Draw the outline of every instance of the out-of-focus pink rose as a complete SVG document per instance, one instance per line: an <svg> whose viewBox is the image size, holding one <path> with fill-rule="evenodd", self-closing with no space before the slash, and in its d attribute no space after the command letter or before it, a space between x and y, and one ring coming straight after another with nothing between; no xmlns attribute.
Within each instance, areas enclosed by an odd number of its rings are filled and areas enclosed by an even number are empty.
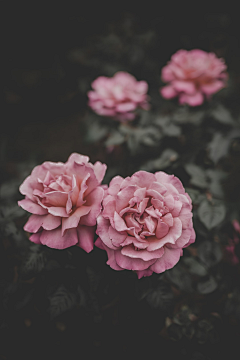
<svg viewBox="0 0 240 360"><path fill-rule="evenodd" d="M228 240L228 244L224 249L225 260L231 264L233 265L237 265L239 263L239 259L235 253L235 248L238 243L239 243L240 225L239 223L236 219L232 221L232 223L234 230L233 236L232 240L230 237Z"/></svg>
<svg viewBox="0 0 240 360"><path fill-rule="evenodd" d="M182 50L177 51L171 58L169 62L162 70L161 76L163 81L169 84L160 89L161 94L165 99L170 99L179 96L179 104L187 104L191 106L196 106L201 105L204 101L204 97L209 98L215 93L226 86L226 81L228 76L226 72L226 66L223 60L216 57L215 53L208 53L198 49L195 49L190 51Z"/></svg>
<svg viewBox="0 0 240 360"><path fill-rule="evenodd" d="M161 273L168 269L172 268L178 261L183 252L182 248L186 247L195 241L195 234L192 221L192 203L188 194L186 193L180 180L173 175L169 175L163 172L157 172L154 174L143 171L139 171L132 176L124 179L118 175L111 180L109 187L105 192L103 203L103 210L97 221L97 233L99 237L96 241L95 245L100 248L106 250L108 257L107 265L116 270L124 270L122 269L134 270L140 278L144 276L150 276L153 272L157 273Z"/></svg>
<svg viewBox="0 0 240 360"><path fill-rule="evenodd" d="M30 238L32 242L45 245L52 248L63 249L76 245L89 252L93 249L93 245L96 221L97 217L101 211L101 204L104 194L104 190L100 185L106 170L106 165L99 162L94 164L89 163L89 157L73 153L66 163L58 162L45 162L41 165L35 167L30 176L27 177L20 187L20 191L26 198L18 202L21 207L32 214L24 227L24 230L33 233Z"/></svg>
<svg viewBox="0 0 240 360"><path fill-rule="evenodd" d="M93 91L88 92L89 101L88 104L96 113L103 116L112 117L120 121L129 121L134 119L136 115L134 112L138 107L147 110L149 109L148 98L147 94L148 88L147 82L143 81L137 81L135 77L126 72L118 72L111 78L101 76L92 82Z"/></svg>

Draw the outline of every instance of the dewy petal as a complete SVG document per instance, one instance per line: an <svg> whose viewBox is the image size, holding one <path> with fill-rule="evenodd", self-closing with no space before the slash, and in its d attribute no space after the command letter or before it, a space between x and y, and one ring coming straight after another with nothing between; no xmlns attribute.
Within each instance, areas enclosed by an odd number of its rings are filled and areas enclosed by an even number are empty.
<svg viewBox="0 0 240 360"><path fill-rule="evenodd" d="M44 215L48 213L48 211L42 207L31 200L26 198L27 199L25 199L18 201L18 205L22 207L25 210L33 214L40 215Z"/></svg>
<svg viewBox="0 0 240 360"><path fill-rule="evenodd" d="M146 261L143 260L138 258L131 258L122 254L120 249L115 251L115 256L116 262L120 267L129 270L144 270L146 269L153 264L156 260L157 259L154 259Z"/></svg>
<svg viewBox="0 0 240 360"><path fill-rule="evenodd" d="M102 163L98 161L93 165L94 171L94 172L99 183L99 185L102 181L105 175L107 167L106 164L102 164Z"/></svg>
<svg viewBox="0 0 240 360"><path fill-rule="evenodd" d="M181 253L181 249L169 249L165 247L163 256L156 261L151 267L150 265L150 270L151 270L156 273L161 273L171 268L176 265L177 262L179 261Z"/></svg>
<svg viewBox="0 0 240 360"><path fill-rule="evenodd" d="M96 188L85 198L87 200L86 201L85 205L90 207L90 212L86 215L81 218L81 224L84 225L91 226L95 226L96 224L96 220L101 211L102 205L101 205L104 194L104 190L100 186Z"/></svg>
<svg viewBox="0 0 240 360"><path fill-rule="evenodd" d="M136 258L141 259L145 261L150 261L148 260L156 259L162 256L164 252L164 250L163 248L150 252L147 250L135 250L133 246L134 245L130 245L123 247L121 250L122 255L125 255L131 258Z"/></svg>
<svg viewBox="0 0 240 360"><path fill-rule="evenodd" d="M79 225L77 228L78 242L76 245L80 247L88 253L93 250L94 245L94 241L95 227L93 226L87 226Z"/></svg>
<svg viewBox="0 0 240 360"><path fill-rule="evenodd" d="M81 217L89 213L91 209L91 207L89 206L83 206L81 207L76 209L69 217L65 218L62 219L62 234L64 235L66 231L66 230L74 228L76 228L79 224Z"/></svg>
<svg viewBox="0 0 240 360"><path fill-rule="evenodd" d="M60 249L64 249L77 244L78 242L77 230L75 229L70 229L62 236L61 230L60 226L59 228L52 230L43 230L40 237L40 240L42 244L47 246L51 248Z"/></svg>

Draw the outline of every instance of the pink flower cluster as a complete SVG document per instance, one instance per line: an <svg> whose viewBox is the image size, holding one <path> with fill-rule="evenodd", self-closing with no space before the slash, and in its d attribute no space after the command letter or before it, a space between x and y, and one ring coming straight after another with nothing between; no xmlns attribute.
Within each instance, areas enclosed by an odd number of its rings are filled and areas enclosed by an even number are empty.
<svg viewBox="0 0 240 360"><path fill-rule="evenodd" d="M23 229L31 233L30 240L38 244L42 244L52 248L63 249L76 245L89 252L93 249L95 232L99 235L95 245L107 252L108 258L107 265L116 270L134 270L139 278L150 275L154 272L159 273L171 268L176 264L183 253L182 249L195 241L195 234L192 221L192 205L191 200L179 179L163 172L151 173L140 171L125 179L120 176L114 177L111 181L109 187L101 185L107 166L99 162L91 164L88 157L73 153L66 163L45 162L41 165L34 168L30 176L28 176L20 187L20 191L26 198L18 202L20 206L32 214Z"/></svg>
<svg viewBox="0 0 240 360"><path fill-rule="evenodd" d="M161 76L163 81L169 84L160 89L160 92L163 97L167 99L178 97L180 104L187 104L191 106L196 106L200 105L204 102L204 98L210 98L210 96L226 86L227 75L226 70L226 66L223 60L216 57L215 53L208 53L198 49L195 49L190 51L182 50L177 51L171 58L168 64L164 67L163 67Z"/></svg>
<svg viewBox="0 0 240 360"><path fill-rule="evenodd" d="M134 111L139 107L143 109L149 109L148 99L147 95L148 85L145 81L137 81L135 77L126 72L117 72L112 78L101 76L92 82L93 91L88 91L88 96L89 100L88 105L98 114L103 116L112 117L117 120L124 121L133 120L136 115Z"/></svg>

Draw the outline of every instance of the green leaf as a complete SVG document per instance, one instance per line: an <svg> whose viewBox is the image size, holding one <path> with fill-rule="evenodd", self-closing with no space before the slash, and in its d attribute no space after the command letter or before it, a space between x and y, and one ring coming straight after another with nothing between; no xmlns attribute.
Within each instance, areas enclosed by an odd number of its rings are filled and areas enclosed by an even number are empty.
<svg viewBox="0 0 240 360"><path fill-rule="evenodd" d="M202 241L198 247L198 255L201 261L208 267L214 266L215 265L219 262L221 261L223 255L219 244L215 242L207 241Z"/></svg>
<svg viewBox="0 0 240 360"><path fill-rule="evenodd" d="M204 276L207 275L207 271L205 267L196 260L195 258L191 257L186 257L182 259L184 260L183 261L189 268L189 272L192 274L200 276Z"/></svg>
<svg viewBox="0 0 240 360"><path fill-rule="evenodd" d="M119 132L118 131L115 131L111 132L108 138L105 142L106 147L107 146L118 145L122 144L125 140L125 136Z"/></svg>
<svg viewBox="0 0 240 360"><path fill-rule="evenodd" d="M221 203L218 202L213 204L209 203L207 200L203 200L205 201L202 201L198 209L198 215L201 222L206 226L208 230L210 230L220 224L224 219L226 214L226 210L225 206Z"/></svg>
<svg viewBox="0 0 240 360"><path fill-rule="evenodd" d="M216 164L221 158L227 154L230 141L230 139L225 137L220 133L219 132L215 134L214 135L212 141L210 142L208 146L209 154L210 159Z"/></svg>
<svg viewBox="0 0 240 360"><path fill-rule="evenodd" d="M210 276L208 280L203 282L199 282L197 285L197 289L199 293L203 294L207 294L211 293L217 289L218 285L215 279L211 276Z"/></svg>
<svg viewBox="0 0 240 360"><path fill-rule="evenodd" d="M190 179L191 184L201 188L206 188L208 185L205 171L200 167L194 164L186 164L185 167L186 170L191 177L191 181Z"/></svg>
<svg viewBox="0 0 240 360"><path fill-rule="evenodd" d="M141 168L143 170L149 171L154 170L160 170L165 168L171 165L171 163L172 163L178 159L178 155L174 150L170 149L165 149L167 150L164 150L160 157L154 160L151 160L143 164Z"/></svg>
<svg viewBox="0 0 240 360"><path fill-rule="evenodd" d="M228 124L231 125L235 123L235 122L229 110L222 105L218 104L216 108L211 111L210 113L213 117L216 120L224 124Z"/></svg>

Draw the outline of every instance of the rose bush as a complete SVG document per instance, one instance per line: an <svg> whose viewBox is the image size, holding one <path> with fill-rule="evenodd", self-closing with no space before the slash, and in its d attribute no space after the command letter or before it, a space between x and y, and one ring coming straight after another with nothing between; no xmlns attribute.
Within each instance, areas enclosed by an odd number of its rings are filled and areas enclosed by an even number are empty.
<svg viewBox="0 0 240 360"><path fill-rule="evenodd" d="M195 241L195 234L192 221L192 203L190 197L185 191L181 182L178 178L173 175L169 175L163 172L157 172L154 174L143 171L139 171L130 177L124 178L117 176L112 179L105 193L103 201L103 210L97 220L97 230L98 238L95 243L96 246L106 251L108 255L108 259L107 263L112 269L119 270L127 269L136 271L138 278L145 276L150 276L153 272L160 273L173 267L178 261L183 252L182 248L186 247Z"/></svg>
<svg viewBox="0 0 240 360"><path fill-rule="evenodd" d="M182 50L177 51L171 58L169 62L162 70L161 76L163 81L169 84L160 89L161 94L165 99L170 99L179 96L179 104L187 104L191 106L195 106L200 105L204 102L204 98L210 98L210 96L226 86L227 73L226 72L226 66L223 60L216 57L215 53L208 53L198 49L195 49L190 51Z"/></svg>
<svg viewBox="0 0 240 360"><path fill-rule="evenodd" d="M93 91L88 91L88 96L89 100L88 104L97 114L109 117L112 117L118 120L123 121L133 120L136 116L133 111L139 107L147 110L149 106L147 99L148 84L144 81L137 81L135 77L126 72L118 72L111 78L101 76L92 82Z"/></svg>
<svg viewBox="0 0 240 360"><path fill-rule="evenodd" d="M101 204L105 190L100 185L106 170L106 165L99 162L94 164L89 163L89 157L73 153L66 163L58 162L45 162L41 165L35 167L30 176L27 177L20 187L20 191L26 198L18 202L21 207L32 214L24 227L24 230L33 233L29 239L35 243L46 245L51 248L62 249L77 245L89 253L93 248L96 220L101 210Z"/></svg>

